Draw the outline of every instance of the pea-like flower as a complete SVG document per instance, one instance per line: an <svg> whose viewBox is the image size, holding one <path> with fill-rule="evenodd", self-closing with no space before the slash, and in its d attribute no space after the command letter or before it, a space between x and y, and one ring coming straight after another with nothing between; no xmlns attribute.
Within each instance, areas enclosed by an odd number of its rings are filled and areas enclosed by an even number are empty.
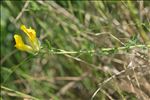
<svg viewBox="0 0 150 100"><path fill-rule="evenodd" d="M27 26L23 25L21 26L21 30L23 30L26 34L28 37L28 39L29 45L26 45L23 41L21 36L17 34L14 35L15 43L16 41L15 47L20 50L23 51L25 51L31 53L35 53L39 51L40 49L40 43L37 37L36 38L36 34L35 30L30 27L29 29L25 27Z"/></svg>

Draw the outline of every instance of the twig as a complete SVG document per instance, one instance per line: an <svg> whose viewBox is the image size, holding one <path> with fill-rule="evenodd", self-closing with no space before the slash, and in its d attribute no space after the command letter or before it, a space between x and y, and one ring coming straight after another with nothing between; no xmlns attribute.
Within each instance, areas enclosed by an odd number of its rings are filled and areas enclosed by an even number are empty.
<svg viewBox="0 0 150 100"><path fill-rule="evenodd" d="M28 6L29 4L29 0L27 0L24 5L21 11L15 19L14 22L15 24L17 21L22 15L25 10Z"/></svg>
<svg viewBox="0 0 150 100"><path fill-rule="evenodd" d="M127 70L123 70L119 72L118 73L113 75L104 81L100 84L98 85L100 85L98 89L96 90L92 96L91 100L93 100L96 95L101 89L103 85L107 83L111 80L115 78L117 77L115 76L118 76L125 72Z"/></svg>
<svg viewBox="0 0 150 100"><path fill-rule="evenodd" d="M98 85L100 85L98 89L96 90L92 96L91 100L93 100L97 93L101 90L102 86L109 82L110 81L118 76L119 76L124 73L128 70L133 70L131 69L137 68L137 66L133 67L132 66L132 61L128 64L127 68L113 75L101 83Z"/></svg>

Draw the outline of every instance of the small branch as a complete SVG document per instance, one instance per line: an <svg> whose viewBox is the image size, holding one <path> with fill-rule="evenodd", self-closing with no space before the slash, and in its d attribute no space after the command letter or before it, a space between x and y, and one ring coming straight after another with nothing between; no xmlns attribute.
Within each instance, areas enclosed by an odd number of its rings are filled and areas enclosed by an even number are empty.
<svg viewBox="0 0 150 100"><path fill-rule="evenodd" d="M124 73L126 70L123 70L119 72L118 73L113 75L104 81L100 84L98 85L100 85L98 89L96 90L92 96L91 100L93 100L96 95L101 89L103 85L107 83L111 80Z"/></svg>
<svg viewBox="0 0 150 100"><path fill-rule="evenodd" d="M15 24L22 15L25 10L28 6L29 4L29 0L27 0L24 5L21 11L15 19L14 22Z"/></svg>

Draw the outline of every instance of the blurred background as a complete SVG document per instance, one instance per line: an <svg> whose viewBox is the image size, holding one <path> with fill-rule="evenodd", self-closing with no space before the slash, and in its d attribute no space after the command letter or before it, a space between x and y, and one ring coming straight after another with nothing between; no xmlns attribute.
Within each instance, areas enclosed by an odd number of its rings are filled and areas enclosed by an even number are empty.
<svg viewBox="0 0 150 100"><path fill-rule="evenodd" d="M29 0L23 0L19 1L15 0L1 0L1 29L0 44L1 54L0 58L1 64L1 99L4 100L74 100L89 100L93 97L94 100L148 100L150 97L150 53L150 49L145 45L150 45L150 1L123 1L125 0L117 1L91 1L85 0L81 1L61 0L50 1L46 0L39 0L35 1ZM15 42L13 37L16 33L22 36L25 42L26 37L19 27L22 25L26 25L26 27L35 29L37 36L41 42L42 49L40 53L36 55L31 54L17 50L14 46ZM108 48L112 50L100 52L102 48ZM77 52L75 53L66 53L70 51ZM52 51L57 51L62 53L55 53ZM118 50L121 46L124 49ZM100 91L96 92L97 88ZM79 52L84 51L86 52Z"/></svg>

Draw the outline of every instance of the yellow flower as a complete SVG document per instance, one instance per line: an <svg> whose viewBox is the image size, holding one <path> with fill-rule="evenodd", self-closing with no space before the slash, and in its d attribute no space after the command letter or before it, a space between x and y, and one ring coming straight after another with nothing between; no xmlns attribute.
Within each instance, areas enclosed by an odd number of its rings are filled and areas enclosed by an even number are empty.
<svg viewBox="0 0 150 100"><path fill-rule="evenodd" d="M20 35L15 34L14 37L16 43L15 47L20 50L25 51L32 53L38 52L40 49L40 44L38 38L37 40L35 29L34 31L31 27L28 29L24 26L26 25L22 25L21 28L26 34L28 36L28 40L30 44L30 46L25 44L24 43Z"/></svg>

